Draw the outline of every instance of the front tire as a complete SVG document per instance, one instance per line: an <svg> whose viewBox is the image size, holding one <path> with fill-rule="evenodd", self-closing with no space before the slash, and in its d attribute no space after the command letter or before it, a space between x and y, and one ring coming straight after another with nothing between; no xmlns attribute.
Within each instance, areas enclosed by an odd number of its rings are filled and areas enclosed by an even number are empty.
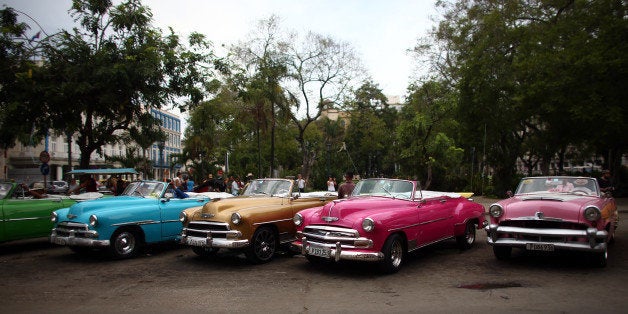
<svg viewBox="0 0 628 314"><path fill-rule="evenodd" d="M390 274L395 273L399 271L402 265L405 254L404 242L402 238L398 234L394 234L389 236L384 245L382 249L382 253L384 254L384 259L380 263L380 269L383 273Z"/></svg>
<svg viewBox="0 0 628 314"><path fill-rule="evenodd" d="M266 226L262 226L257 229L254 234L250 245L245 251L245 255L250 262L256 264L260 264L268 262L273 258L275 253L277 249L277 238L274 230Z"/></svg>
<svg viewBox="0 0 628 314"><path fill-rule="evenodd" d="M470 221L466 223L466 225L464 234L456 237L456 241L458 246L461 250L465 250L470 249L473 245L475 241L476 237L476 226L474 222Z"/></svg>
<svg viewBox="0 0 628 314"><path fill-rule="evenodd" d="M118 230L112 236L109 250L112 256L116 259L123 259L130 258L136 256L138 252L142 245L140 238L138 236L137 232L130 230Z"/></svg>
<svg viewBox="0 0 628 314"><path fill-rule="evenodd" d="M606 267L607 265L607 259L608 257L607 250L602 251L604 252L594 253L592 254L591 259L592 264L597 267L602 268Z"/></svg>

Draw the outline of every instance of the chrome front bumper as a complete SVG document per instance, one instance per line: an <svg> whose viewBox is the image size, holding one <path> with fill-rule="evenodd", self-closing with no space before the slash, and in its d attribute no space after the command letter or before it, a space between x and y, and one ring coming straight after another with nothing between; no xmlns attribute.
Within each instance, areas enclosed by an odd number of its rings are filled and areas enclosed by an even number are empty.
<svg viewBox="0 0 628 314"><path fill-rule="evenodd" d="M94 231L86 233L87 232L81 232L81 235L87 236L89 237L76 237L76 232L71 231L68 236L62 236L58 235L56 229L52 229L52 232L50 238L50 242L55 244L69 246L75 246L98 247L106 247L110 246L110 240L97 240L98 233Z"/></svg>
<svg viewBox="0 0 628 314"><path fill-rule="evenodd" d="M216 248L225 248L234 249L248 247L250 243L248 239L237 240L233 239L219 238L213 238L209 232L207 237L196 237L184 235L180 235L180 243L184 245L199 247Z"/></svg>
<svg viewBox="0 0 628 314"><path fill-rule="evenodd" d="M316 242L317 243L311 242L315 245L321 247L325 247L330 249L330 255L328 258L335 260L337 262L341 260L376 262L383 260L384 256L382 252L367 252L361 251L354 249L343 249L340 242L337 242L335 245ZM311 245L305 236L300 239L300 243L297 242L292 244L295 248L301 252L305 256L310 255L310 249Z"/></svg>
<svg viewBox="0 0 628 314"><path fill-rule="evenodd" d="M485 228L487 235L487 243L494 246L504 246L524 248L529 244L552 244L556 250L562 250L584 251L595 252L604 252L607 248L607 244L605 240L608 236L608 232L603 230L601 231L594 228L589 228L586 230L528 228L505 226L500 226L496 224L491 224ZM537 236L537 240L531 239ZM522 235L526 239L521 239Z"/></svg>

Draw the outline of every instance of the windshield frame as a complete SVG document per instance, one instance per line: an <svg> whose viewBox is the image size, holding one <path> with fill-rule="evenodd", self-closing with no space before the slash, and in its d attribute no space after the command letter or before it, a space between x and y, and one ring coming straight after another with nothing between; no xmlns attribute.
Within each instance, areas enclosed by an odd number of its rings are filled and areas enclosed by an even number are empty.
<svg viewBox="0 0 628 314"><path fill-rule="evenodd" d="M167 186L167 182L155 181L133 181L128 185L120 196L150 197L155 198L162 198L164 195Z"/></svg>
<svg viewBox="0 0 628 314"><path fill-rule="evenodd" d="M249 182L245 188L241 195L246 196L261 196L274 197L272 196L281 197L291 197L294 189L294 180L277 178L265 178L261 179L254 179Z"/></svg>
<svg viewBox="0 0 628 314"><path fill-rule="evenodd" d="M514 195L531 195L554 194L568 194L600 197L600 192L598 183L595 178L587 177L563 176L543 176L539 177L526 177L520 180ZM583 190L583 193L578 192Z"/></svg>
<svg viewBox="0 0 628 314"><path fill-rule="evenodd" d="M418 183L414 181L397 179L379 178L370 178L361 180L357 183L350 197L363 197L367 196L372 197L384 197L396 199L413 200L417 198L417 191L421 191L418 187Z"/></svg>

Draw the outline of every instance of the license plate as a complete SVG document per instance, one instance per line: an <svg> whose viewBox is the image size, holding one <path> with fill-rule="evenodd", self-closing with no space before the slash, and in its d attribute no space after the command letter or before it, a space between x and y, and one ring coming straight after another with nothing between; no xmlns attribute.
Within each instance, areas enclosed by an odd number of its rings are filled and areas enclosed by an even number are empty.
<svg viewBox="0 0 628 314"><path fill-rule="evenodd" d="M54 241L55 244L60 245L66 245L66 242L64 238L55 238Z"/></svg>
<svg viewBox="0 0 628 314"><path fill-rule="evenodd" d="M554 250L554 246L553 244L533 243L528 243L526 244L526 248L527 250L536 251L544 251L553 252Z"/></svg>
<svg viewBox="0 0 628 314"><path fill-rule="evenodd" d="M192 246L205 247L207 246L207 242L206 239L194 238L187 238L186 240L186 244Z"/></svg>
<svg viewBox="0 0 628 314"><path fill-rule="evenodd" d="M327 258L331 256L331 249L326 247L314 246L310 245L308 249L308 254L314 256L322 257L326 257Z"/></svg>

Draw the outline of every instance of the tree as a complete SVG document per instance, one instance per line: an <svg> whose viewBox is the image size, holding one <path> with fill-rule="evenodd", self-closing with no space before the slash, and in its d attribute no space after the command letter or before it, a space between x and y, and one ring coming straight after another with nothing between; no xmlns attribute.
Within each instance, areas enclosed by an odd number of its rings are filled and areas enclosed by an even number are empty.
<svg viewBox="0 0 628 314"><path fill-rule="evenodd" d="M360 69L361 67L353 49L349 44L336 41L329 37L309 32L301 43L295 35L288 41L293 45L289 45L286 54L288 77L283 81L288 101L285 110L298 130L297 141L300 147L302 159L302 167L301 172L306 180L309 176L312 165L317 156L317 151L311 150L305 138L306 131L309 125L320 117L324 109L340 104L349 91L354 81L361 78Z"/></svg>
<svg viewBox="0 0 628 314"><path fill-rule="evenodd" d="M184 110L194 106L204 98L206 83L213 78L212 65L217 63L210 51L210 47L202 35L195 33L190 36L186 47L172 30L165 36L151 25L152 13L138 0L129 0L114 6L110 0L73 0L71 14L80 25L71 32L63 31L42 41L41 56L42 60L41 75L34 78L29 91L33 97L29 103L28 113L33 117L35 112L47 113L42 120L29 119L28 124L43 132L52 129L68 134L78 134L76 141L81 152L80 165L83 169L89 166L91 153L96 152L102 154L101 147L106 144L118 142L123 131L137 128L139 134L145 134L154 128L156 121L144 118L150 108L160 108L173 104ZM183 96L190 100L184 104L177 101Z"/></svg>

